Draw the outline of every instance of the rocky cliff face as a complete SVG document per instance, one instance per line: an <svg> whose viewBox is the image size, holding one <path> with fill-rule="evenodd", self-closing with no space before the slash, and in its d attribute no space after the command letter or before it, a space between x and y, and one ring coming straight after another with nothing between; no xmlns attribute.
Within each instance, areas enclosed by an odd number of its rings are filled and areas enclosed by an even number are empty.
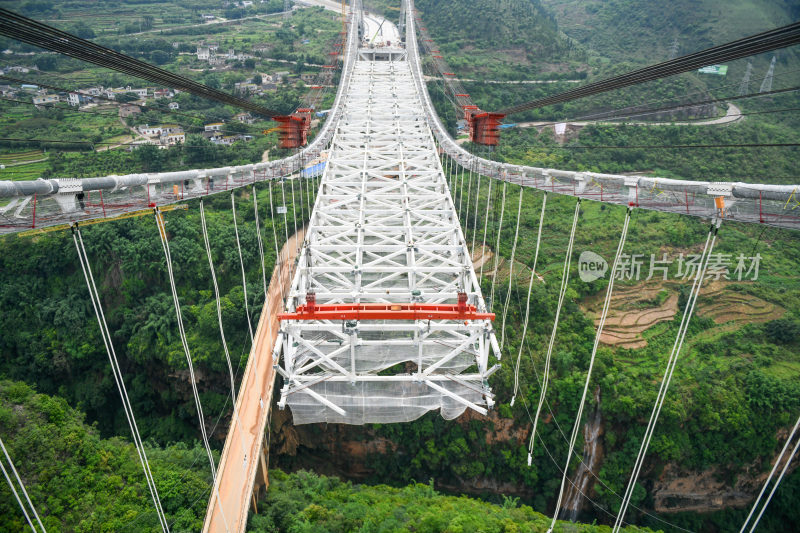
<svg viewBox="0 0 800 533"><path fill-rule="evenodd" d="M731 507L745 507L750 505L767 479L771 466L777 458L777 453L768 463L757 461L747 466L742 474L737 475L732 484L720 469L716 468L700 472L687 471L674 464L667 465L650 490L654 500L654 510L660 513L683 512L697 512L702 513L716 511ZM787 474L800 466L800 456L787 468ZM785 441L788 435L783 430L778 437L779 441ZM782 468L788 458L788 454L777 468Z"/></svg>
<svg viewBox="0 0 800 533"><path fill-rule="evenodd" d="M290 470L304 468L357 481L364 480L376 474L370 465L377 461L391 460L391 456L404 453L395 442L379 436L369 427L339 425L335 424L293 426L290 412L275 409L273 413L271 443L271 461L277 466ZM675 464L666 465L656 480L643 480L654 500L654 510L659 513L684 512L711 512L730 507L744 507L751 503L767 477L773 457L768 464L755 461L732 481L720 468L699 472L688 471ZM448 491L473 494L496 493L530 498L535 494L532 487L504 480L478 476L444 483L437 481L437 487ZM486 432L486 443L513 442L517 445L524 445L529 436L530 427L521 426L510 419L501 418L494 410L487 417L468 411L454 421L466 427L473 420L492 423L494 430ZM598 408L590 414L584 429L585 439L584 460L595 473L601 469L604 453L604 423ZM580 493L569 493L565 510L567 515L576 515L587 506L583 495L592 495L596 478L583 467L570 476L581 488ZM790 467L790 472L800 465L800 457ZM785 440L788 434L778 435L779 440Z"/></svg>

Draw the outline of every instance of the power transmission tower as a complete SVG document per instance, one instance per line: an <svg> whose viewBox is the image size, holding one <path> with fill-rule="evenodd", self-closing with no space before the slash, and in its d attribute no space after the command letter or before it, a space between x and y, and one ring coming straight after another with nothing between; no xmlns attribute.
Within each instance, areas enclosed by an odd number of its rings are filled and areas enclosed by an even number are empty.
<svg viewBox="0 0 800 533"><path fill-rule="evenodd" d="M677 37L675 37L672 43L670 50L670 54L669 59L673 59L677 57L678 56L679 48L679 43Z"/></svg>
<svg viewBox="0 0 800 533"><path fill-rule="evenodd" d="M761 85L759 93L768 92L772 90L772 86L774 71L776 60L776 56L773 56L767 73Z"/></svg>
<svg viewBox="0 0 800 533"><path fill-rule="evenodd" d="M288 19L290 16L290 12L292 4L292 0L284 0L284 11L283 16L284 20Z"/></svg>
<svg viewBox="0 0 800 533"><path fill-rule="evenodd" d="M741 96L749 93L749 85L751 77L752 67L752 62L747 63L746 71L743 78L739 88L738 94Z"/></svg>

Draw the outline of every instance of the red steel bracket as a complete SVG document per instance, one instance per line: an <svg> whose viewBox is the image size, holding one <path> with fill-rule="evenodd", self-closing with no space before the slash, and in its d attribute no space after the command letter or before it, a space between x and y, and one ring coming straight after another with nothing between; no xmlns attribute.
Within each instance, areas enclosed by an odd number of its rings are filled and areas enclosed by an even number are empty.
<svg viewBox="0 0 800 533"><path fill-rule="evenodd" d="M455 304L331 304L317 305L313 295L309 292L306 304L298 306L295 312L278 313L278 319L282 321L287 320L455 320L459 321L478 320L494 320L495 313L479 313L474 305L466 305L466 294L459 294L459 303Z"/></svg>

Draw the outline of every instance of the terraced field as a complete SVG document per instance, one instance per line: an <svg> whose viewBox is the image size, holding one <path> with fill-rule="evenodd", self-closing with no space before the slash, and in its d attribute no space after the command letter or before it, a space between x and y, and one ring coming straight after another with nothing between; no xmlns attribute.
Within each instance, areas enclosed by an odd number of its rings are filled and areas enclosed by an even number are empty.
<svg viewBox="0 0 800 533"><path fill-rule="evenodd" d="M681 282L666 282L659 280L628 286L616 286L601 340L606 345L633 349L647 346L647 341L643 333L661 322L671 321L678 311L678 292ZM697 306L697 316L710 318L717 324L724 324L732 322L738 325L765 322L779 318L784 314L785 309L755 296L735 291L733 284L722 281L712 281L703 287ZM599 321L599 313L604 295L603 291L583 301L582 308L594 317L596 326Z"/></svg>

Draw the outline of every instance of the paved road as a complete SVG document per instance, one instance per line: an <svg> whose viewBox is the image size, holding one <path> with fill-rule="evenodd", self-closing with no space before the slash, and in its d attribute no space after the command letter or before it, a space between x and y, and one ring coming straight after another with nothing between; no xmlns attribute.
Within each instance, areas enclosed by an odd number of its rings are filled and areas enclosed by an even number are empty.
<svg viewBox="0 0 800 533"><path fill-rule="evenodd" d="M725 116L712 119L697 121L646 122L642 121L584 121L566 122L570 126L584 127L591 124L600 125L631 125L654 126L677 125L687 125L700 126L729 124L737 121L742 118L741 110L734 104L728 102L728 108ZM515 127L522 128L553 126L553 121L537 121L533 122L525 122L517 123Z"/></svg>

